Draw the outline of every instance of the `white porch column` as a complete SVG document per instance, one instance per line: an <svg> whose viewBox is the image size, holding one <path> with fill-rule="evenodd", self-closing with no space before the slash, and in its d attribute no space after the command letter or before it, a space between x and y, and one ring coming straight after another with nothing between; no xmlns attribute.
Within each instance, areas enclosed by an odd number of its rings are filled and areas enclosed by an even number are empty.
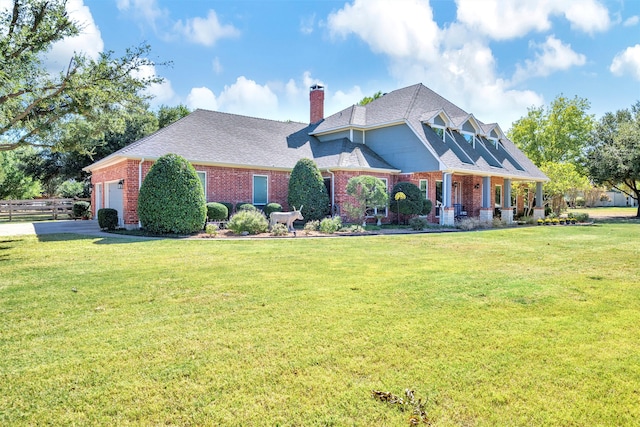
<svg viewBox="0 0 640 427"><path fill-rule="evenodd" d="M534 209L534 214L533 216L534 220L541 219L545 219L545 213L543 195L543 182L536 182L536 205Z"/></svg>
<svg viewBox="0 0 640 427"><path fill-rule="evenodd" d="M455 222L455 214L454 209L452 203L452 174L447 172L443 172L443 204L440 209L440 225L453 226Z"/></svg>
<svg viewBox="0 0 640 427"><path fill-rule="evenodd" d="M503 207L501 210L501 216L502 220L507 224L513 224L513 210L511 204L511 179L504 179L504 188L503 203Z"/></svg>
<svg viewBox="0 0 640 427"><path fill-rule="evenodd" d="M494 208L492 200L491 183L491 177L483 177L482 186L482 206L480 210L480 221L486 222L490 222L493 220L493 216Z"/></svg>

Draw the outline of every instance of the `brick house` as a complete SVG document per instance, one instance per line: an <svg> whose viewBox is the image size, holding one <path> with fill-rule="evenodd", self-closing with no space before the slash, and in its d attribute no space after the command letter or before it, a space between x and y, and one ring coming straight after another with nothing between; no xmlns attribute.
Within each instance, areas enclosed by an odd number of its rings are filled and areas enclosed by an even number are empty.
<svg viewBox="0 0 640 427"><path fill-rule="evenodd" d="M287 210L288 177L297 161L303 158L313 159L321 170L334 212L342 213L340 208L349 199L345 191L348 179L363 173L384 179L389 192L398 181L411 181L435 204L428 221L448 225L453 224L456 217L466 215L490 221L497 212L507 223L513 220L511 184L515 182L537 182L536 200L542 200L542 183L549 180L504 134L497 123L485 124L420 83L388 93L364 106L354 105L324 118L324 87L317 85L310 87L310 123L284 122L203 110L197 110L172 124L88 166L93 187L92 202L94 213L103 206L117 209L123 227L132 228L138 227L137 206L138 189L154 161L166 153L174 153L184 157L193 164L202 181L207 201L246 202L261 205L272 202L280 203ZM542 208L536 208L535 217L545 216ZM388 211L381 207L378 213L389 219Z"/></svg>

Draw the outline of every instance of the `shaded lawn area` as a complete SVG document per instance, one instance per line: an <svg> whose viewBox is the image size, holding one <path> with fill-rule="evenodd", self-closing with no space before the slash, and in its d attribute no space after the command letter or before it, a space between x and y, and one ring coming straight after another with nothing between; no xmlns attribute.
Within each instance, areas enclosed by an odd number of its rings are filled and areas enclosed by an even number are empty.
<svg viewBox="0 0 640 427"><path fill-rule="evenodd" d="M131 425L408 425L409 413L371 398L372 389L403 395L405 387L415 390L416 397L426 399L429 419L434 425L634 425L640 417L640 228L635 224L607 224L589 227L535 227L463 233L282 240L154 240L102 239L63 235L3 238L0 248L0 425L84 424Z"/></svg>

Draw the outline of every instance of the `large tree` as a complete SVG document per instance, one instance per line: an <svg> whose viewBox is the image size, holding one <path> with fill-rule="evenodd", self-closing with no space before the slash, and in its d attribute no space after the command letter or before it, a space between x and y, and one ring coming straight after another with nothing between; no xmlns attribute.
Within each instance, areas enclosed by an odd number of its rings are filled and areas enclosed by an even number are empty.
<svg viewBox="0 0 640 427"><path fill-rule="evenodd" d="M620 110L615 113L606 113L599 122L594 133L592 146L587 156L586 164L590 177L595 183L608 185L630 196L636 200L640 201L640 100L629 110ZM640 203L636 216L640 218Z"/></svg>
<svg viewBox="0 0 640 427"><path fill-rule="evenodd" d="M54 151L69 151L92 152L92 137L124 126L122 118L132 104L139 104L145 88L163 80L157 77L141 77L144 67L155 65L146 56L149 52L149 46L141 46L128 49L122 57L115 57L113 52L101 53L95 60L79 52L71 57L65 70L55 75L50 73L44 65L44 59L54 43L79 34L82 26L70 19L66 10L66 0L14 0L11 7L0 12L0 151L12 150L27 145L50 148ZM59 139L60 125L78 117L86 118L82 131L87 138L71 139Z"/></svg>
<svg viewBox="0 0 640 427"><path fill-rule="evenodd" d="M559 163L566 162L578 164L590 139L590 134L594 125L594 117L587 112L591 105L587 99L576 97L571 99L558 95L547 109L543 106L530 108L526 116L513 123L508 136L538 167L544 163L553 162Z"/></svg>

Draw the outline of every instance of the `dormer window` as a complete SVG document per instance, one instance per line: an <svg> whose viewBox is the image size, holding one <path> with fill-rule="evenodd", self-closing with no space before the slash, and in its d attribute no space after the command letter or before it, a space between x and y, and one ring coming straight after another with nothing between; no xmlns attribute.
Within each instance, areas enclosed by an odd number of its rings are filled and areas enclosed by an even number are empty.
<svg viewBox="0 0 640 427"><path fill-rule="evenodd" d="M462 135L467 142L471 144L475 143L474 142L474 135L472 134L466 133L462 133Z"/></svg>
<svg viewBox="0 0 640 427"><path fill-rule="evenodd" d="M433 131L440 137L440 139L444 140L444 129L439 127L432 127Z"/></svg>

